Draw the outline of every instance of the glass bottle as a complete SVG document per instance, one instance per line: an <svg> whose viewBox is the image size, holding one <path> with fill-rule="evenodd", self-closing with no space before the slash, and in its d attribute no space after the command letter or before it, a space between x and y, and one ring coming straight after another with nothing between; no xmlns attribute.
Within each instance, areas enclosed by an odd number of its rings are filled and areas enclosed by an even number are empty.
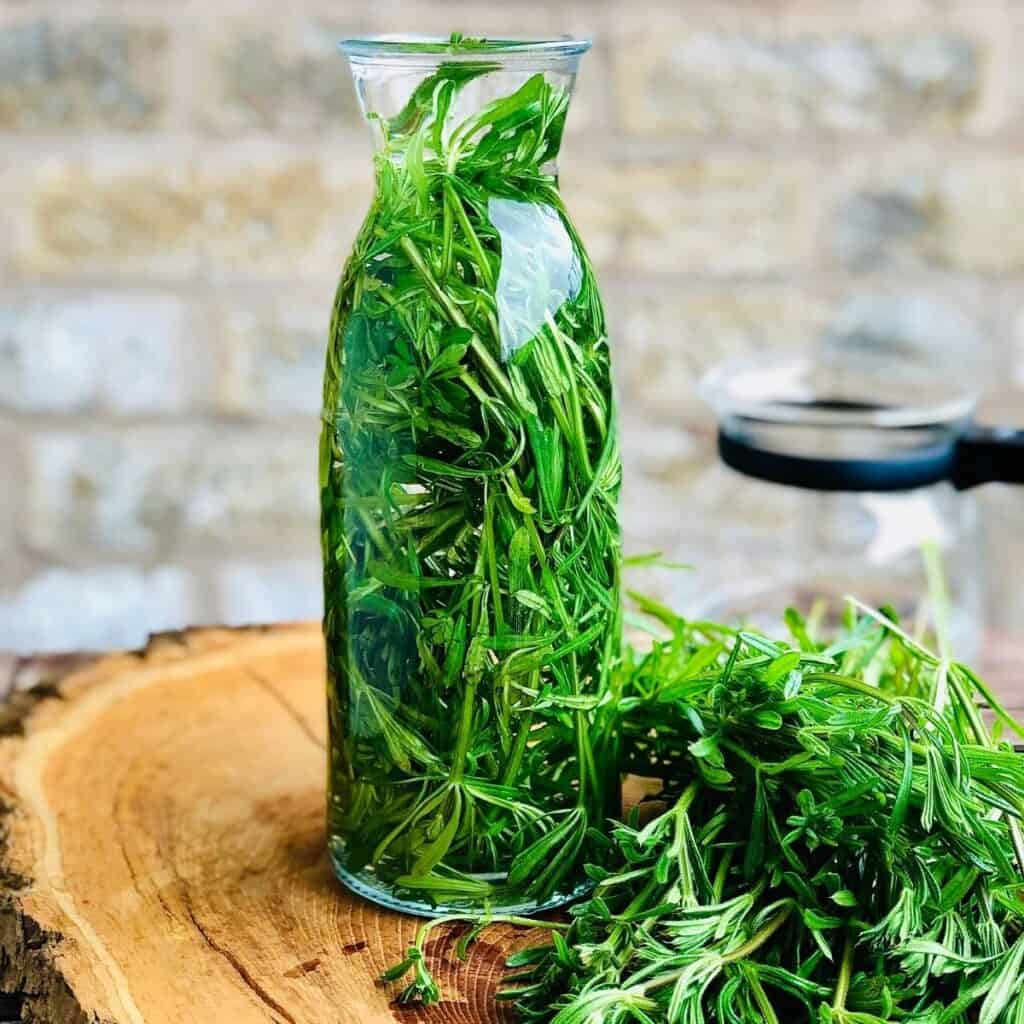
<svg viewBox="0 0 1024 1024"><path fill-rule="evenodd" d="M604 314L589 260L560 199L556 159L584 40L480 41L453 36L450 40L371 38L343 42L375 146L376 194L339 283L329 335L320 457L329 723L328 840L336 873L347 886L379 903L412 912L530 912L563 902L583 890L588 828L620 810L618 763L600 697L611 685L620 638L618 497L620 470Z"/></svg>

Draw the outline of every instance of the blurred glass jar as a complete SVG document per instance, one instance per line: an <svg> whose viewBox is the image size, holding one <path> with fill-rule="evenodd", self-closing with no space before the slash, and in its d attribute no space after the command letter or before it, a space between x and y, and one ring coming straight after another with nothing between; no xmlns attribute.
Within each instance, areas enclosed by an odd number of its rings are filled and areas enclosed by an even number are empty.
<svg viewBox="0 0 1024 1024"><path fill-rule="evenodd" d="M748 570L710 587L688 610L690 614L742 622L771 633L779 629L786 607L796 608L822 636L836 623L851 595L874 607L890 605L911 632L936 642L939 631L956 657L972 661L978 654L985 617L979 518L975 499L964 491L987 480L1024 480L1024 442L1017 432L976 428L972 422L977 397L929 374L921 365L896 361L858 362L831 353L811 359L762 359L728 363L708 373L701 390L717 415L722 462L744 477L738 483L747 504L777 501L780 485L788 488L789 515L745 540L754 542Z"/></svg>

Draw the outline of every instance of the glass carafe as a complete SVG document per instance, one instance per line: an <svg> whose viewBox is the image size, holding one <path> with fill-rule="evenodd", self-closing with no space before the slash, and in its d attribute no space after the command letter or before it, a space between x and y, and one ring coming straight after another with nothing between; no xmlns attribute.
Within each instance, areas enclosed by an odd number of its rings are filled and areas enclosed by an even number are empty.
<svg viewBox="0 0 1024 1024"><path fill-rule="evenodd" d="M343 43L375 145L376 193L338 287L327 352L320 465L329 717L328 840L337 875L348 887L380 903L413 912L528 912L561 903L583 889L588 828L620 810L615 744L602 712L620 640L618 498L620 471L604 316L590 262L561 201L555 162L584 40L484 41L452 40L358 39Z"/></svg>

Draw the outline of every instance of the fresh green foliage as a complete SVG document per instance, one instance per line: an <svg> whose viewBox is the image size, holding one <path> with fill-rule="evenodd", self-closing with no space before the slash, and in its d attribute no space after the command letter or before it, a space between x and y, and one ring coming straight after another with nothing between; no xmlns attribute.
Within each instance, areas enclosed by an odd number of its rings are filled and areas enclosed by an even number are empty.
<svg viewBox="0 0 1024 1024"><path fill-rule="evenodd" d="M482 105L471 93L498 65L482 61L441 63L392 118L370 112L380 138L375 197L339 286L329 339L320 466L330 721L330 830L334 857L342 870L399 895L443 906L535 905L576 887L592 854L588 829L619 809L613 738L600 702L620 640L619 543L616 509L620 475L604 317L589 261L561 202L554 167L570 98L557 76L521 73L518 89ZM486 43L452 37L451 52L491 52Z"/></svg>
<svg viewBox="0 0 1024 1024"><path fill-rule="evenodd" d="M670 633L642 654L628 651L612 682L626 770L664 780L661 797L610 828L609 849L589 870L596 887L553 940L512 957L508 992L523 1021L559 1024L815 1022L819 1024L1020 1024L1024 1019L1024 858L1019 849L1024 790L1024 758L997 737L1001 729L1022 733L971 669L931 654L884 614L852 604L840 637L818 643L795 611L786 615L792 642L680 619L653 602L641 602ZM988 707L999 725L990 732L979 709ZM437 996L419 987L409 997Z"/></svg>

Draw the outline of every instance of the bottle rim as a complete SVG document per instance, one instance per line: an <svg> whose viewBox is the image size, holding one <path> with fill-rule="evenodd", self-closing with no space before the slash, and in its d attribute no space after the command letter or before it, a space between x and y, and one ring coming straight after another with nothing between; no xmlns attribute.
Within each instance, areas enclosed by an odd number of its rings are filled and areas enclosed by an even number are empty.
<svg viewBox="0 0 1024 1024"><path fill-rule="evenodd" d="M338 43L339 50L353 63L410 66L433 66L439 63L492 64L498 67L510 65L530 65L547 66L561 62L576 60L592 47L592 39L583 36L482 38L454 45L450 37L407 34L381 34L345 38Z"/></svg>

